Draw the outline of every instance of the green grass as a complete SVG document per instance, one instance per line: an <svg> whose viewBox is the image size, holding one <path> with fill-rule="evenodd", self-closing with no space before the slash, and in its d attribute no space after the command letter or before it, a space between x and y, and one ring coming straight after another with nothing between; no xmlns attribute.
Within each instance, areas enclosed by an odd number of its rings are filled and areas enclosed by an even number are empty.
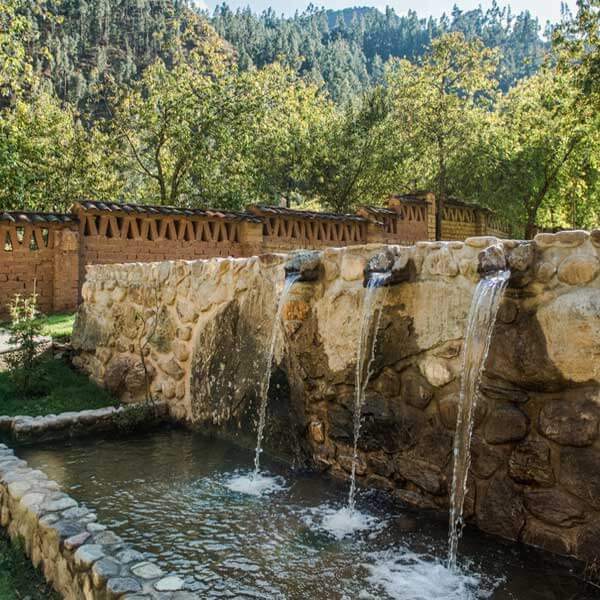
<svg viewBox="0 0 600 600"><path fill-rule="evenodd" d="M36 395L24 396L13 382L8 372L0 372L0 415L14 416L18 415L41 416L49 414L57 414L61 412L100 408L117 405L117 400L106 391L100 388L92 382L86 376L71 369L64 361L55 359L46 359L41 365L36 384Z"/></svg>
<svg viewBox="0 0 600 600"><path fill-rule="evenodd" d="M42 335L51 337L57 340L63 340L71 337L75 318L75 313L66 313L47 316L44 316L42 320Z"/></svg>
<svg viewBox="0 0 600 600"><path fill-rule="evenodd" d="M13 546L3 531L0 535L0 600L22 600L26 598L33 600L60 600L60 596L47 585L41 573L35 569L18 544Z"/></svg>

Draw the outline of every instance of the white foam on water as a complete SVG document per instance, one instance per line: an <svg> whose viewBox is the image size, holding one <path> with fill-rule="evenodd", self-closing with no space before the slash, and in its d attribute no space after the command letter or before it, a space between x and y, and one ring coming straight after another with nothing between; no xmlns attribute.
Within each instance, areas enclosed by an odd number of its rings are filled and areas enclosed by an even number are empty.
<svg viewBox="0 0 600 600"><path fill-rule="evenodd" d="M383 523L373 516L367 514L351 508L347 506L337 509L330 506L323 506L316 509L304 520L307 525L312 528L317 528L324 531L337 539L341 539L345 537L361 531L367 531L373 533L381 528Z"/></svg>
<svg viewBox="0 0 600 600"><path fill-rule="evenodd" d="M285 482L283 478L278 476L271 476L266 474L253 472L250 474L240 474L232 476L224 483L225 487L234 492L255 496L260 496L270 494L281 490L285 488Z"/></svg>
<svg viewBox="0 0 600 600"><path fill-rule="evenodd" d="M368 563L363 566L369 571L368 582L395 600L477 600L489 598L501 580L485 580L477 573L465 571L459 568L449 568L445 563L434 557L417 554L408 550L370 554Z"/></svg>

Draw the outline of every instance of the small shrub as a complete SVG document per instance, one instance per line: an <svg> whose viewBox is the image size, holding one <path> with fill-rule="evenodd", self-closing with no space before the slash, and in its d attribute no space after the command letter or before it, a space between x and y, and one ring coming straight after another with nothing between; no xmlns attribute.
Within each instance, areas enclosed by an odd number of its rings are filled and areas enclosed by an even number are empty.
<svg viewBox="0 0 600 600"><path fill-rule="evenodd" d="M9 343L14 344L18 349L5 355L5 360L12 379L17 389L21 391L23 395L34 395L43 391L42 378L44 373L40 367L40 356L37 348L36 337L40 336L42 325L41 316L37 307L37 296L35 292L28 297L17 294L8 306L11 319L9 327Z"/></svg>

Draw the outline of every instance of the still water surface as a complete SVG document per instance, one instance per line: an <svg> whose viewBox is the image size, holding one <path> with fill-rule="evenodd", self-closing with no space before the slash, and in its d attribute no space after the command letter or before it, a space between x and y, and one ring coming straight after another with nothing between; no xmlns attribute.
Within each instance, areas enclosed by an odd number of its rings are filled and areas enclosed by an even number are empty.
<svg viewBox="0 0 600 600"><path fill-rule="evenodd" d="M347 502L347 486L318 476L293 473L284 466L264 458L263 468L279 478L280 488L259 498L228 489L232 475L252 471L252 451L186 431L174 430L120 440L79 440L19 449L18 454L36 468L42 469L76 499L97 511L100 521L170 573L181 575L202 599L230 598L360 600L473 600L484 597L494 600L592 600L600 596L540 554L483 535L475 531L467 531L460 549L458 573L446 569L447 541L447 520L391 505L379 494L362 491L357 496L357 508L373 518L372 526L364 532L341 538L321 528L321 522Z"/></svg>

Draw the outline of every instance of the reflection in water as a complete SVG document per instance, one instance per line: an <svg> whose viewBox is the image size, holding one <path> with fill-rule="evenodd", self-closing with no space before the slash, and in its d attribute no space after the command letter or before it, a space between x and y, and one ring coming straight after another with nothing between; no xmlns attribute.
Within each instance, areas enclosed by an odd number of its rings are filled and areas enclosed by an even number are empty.
<svg viewBox="0 0 600 600"><path fill-rule="evenodd" d="M446 547L447 523L422 512L402 511L378 493L358 492L357 507L374 515L384 526L339 539L318 527L324 515L317 507L324 504L337 509L346 502L346 487L319 476L297 475L264 457L263 468L287 481L285 488L260 498L231 491L225 484L240 465L247 464L251 453L220 441L183 431L169 431L117 441L81 441L54 443L18 451L35 468L42 468L78 500L97 510L100 520L169 572L179 574L191 584L199 598L320 599L468 600L487 597L497 600L580 600L593 598L578 587L578 583L554 565L545 566L537 552L531 556L519 548L467 530L462 547L461 571L448 573L443 564Z"/></svg>

